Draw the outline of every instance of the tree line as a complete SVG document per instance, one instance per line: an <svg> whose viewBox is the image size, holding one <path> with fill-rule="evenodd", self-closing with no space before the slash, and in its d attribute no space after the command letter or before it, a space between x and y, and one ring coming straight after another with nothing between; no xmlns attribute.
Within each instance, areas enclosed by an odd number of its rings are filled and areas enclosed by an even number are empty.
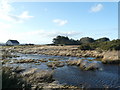
<svg viewBox="0 0 120 90"><path fill-rule="evenodd" d="M79 40L70 39L66 36L59 36L61 35L58 36L54 38L53 39L53 45L80 45L79 49L84 50L93 50L97 49L106 50L120 50L120 39L110 41L110 39L106 37L101 38L94 40L93 38L89 37L83 37Z"/></svg>

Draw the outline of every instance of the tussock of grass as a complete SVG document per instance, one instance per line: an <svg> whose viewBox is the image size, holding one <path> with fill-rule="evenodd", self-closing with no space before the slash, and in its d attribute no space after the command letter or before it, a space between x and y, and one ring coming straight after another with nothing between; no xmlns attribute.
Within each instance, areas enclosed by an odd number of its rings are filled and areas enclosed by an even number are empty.
<svg viewBox="0 0 120 90"><path fill-rule="evenodd" d="M17 73L13 73L12 68L8 67L2 67L2 87L3 89L10 88L14 88L18 89L16 88L21 89L26 88L30 89L30 85L26 83L26 82L22 80L21 76L16 74Z"/></svg>

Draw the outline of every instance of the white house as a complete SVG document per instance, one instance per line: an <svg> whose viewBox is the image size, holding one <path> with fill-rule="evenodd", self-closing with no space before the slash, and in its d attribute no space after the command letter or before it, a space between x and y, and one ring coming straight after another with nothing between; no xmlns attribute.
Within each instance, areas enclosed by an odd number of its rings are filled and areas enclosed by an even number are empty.
<svg viewBox="0 0 120 90"><path fill-rule="evenodd" d="M6 45L19 45L20 43L16 40L8 40L6 43Z"/></svg>

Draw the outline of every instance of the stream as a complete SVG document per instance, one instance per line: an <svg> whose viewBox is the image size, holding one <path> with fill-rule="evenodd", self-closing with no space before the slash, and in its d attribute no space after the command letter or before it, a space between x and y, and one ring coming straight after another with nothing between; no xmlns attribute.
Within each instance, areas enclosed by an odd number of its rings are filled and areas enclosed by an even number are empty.
<svg viewBox="0 0 120 90"><path fill-rule="evenodd" d="M80 86L82 85L89 88L101 88L105 87L116 88L120 87L119 76L119 72L120 66L118 65L106 64L102 64L101 61L97 61L95 62L100 63L101 67L101 70L91 71L84 71L79 68L80 67L74 66L68 66L66 65L62 67L58 67L56 68L53 76L54 76L55 80L59 81L60 84L65 84L69 85ZM51 59L56 59L60 61L75 60L83 59L87 60L91 60L96 58L89 57L85 58L73 57L59 56L45 55L29 54L18 54L20 53L16 54L20 56L21 57L16 57L12 58L10 62L6 63L5 66L19 66L23 67L27 69L30 68L47 69L52 69L50 68L46 65L46 62L42 62L41 64L37 64L37 65L34 63L13 63L14 60L27 59L33 59L37 61L37 60L44 59L49 61L47 62L52 62L48 60Z"/></svg>

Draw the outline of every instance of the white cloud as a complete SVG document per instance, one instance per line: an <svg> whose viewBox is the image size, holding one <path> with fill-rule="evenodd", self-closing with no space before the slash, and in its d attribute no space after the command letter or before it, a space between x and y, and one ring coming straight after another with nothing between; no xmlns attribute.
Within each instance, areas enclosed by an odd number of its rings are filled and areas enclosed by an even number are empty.
<svg viewBox="0 0 120 90"><path fill-rule="evenodd" d="M24 19L28 19L33 17L34 16L29 16L28 14L29 12L28 11L24 11L21 15L18 16L19 18Z"/></svg>
<svg viewBox="0 0 120 90"><path fill-rule="evenodd" d="M11 24L7 24L2 22L0 22L0 29L2 30L12 28L12 25Z"/></svg>
<svg viewBox="0 0 120 90"><path fill-rule="evenodd" d="M98 12L102 10L103 9L103 5L102 4L98 4L96 5L92 7L91 6L90 12Z"/></svg>
<svg viewBox="0 0 120 90"><path fill-rule="evenodd" d="M67 20L55 19L54 18L53 22L59 24L57 25L62 26L68 23L68 21Z"/></svg>
<svg viewBox="0 0 120 90"><path fill-rule="evenodd" d="M1 13L0 14L4 14L2 13L7 14L13 10L13 8L10 3L11 3L10 0L1 0L0 3L0 11Z"/></svg>
<svg viewBox="0 0 120 90"><path fill-rule="evenodd" d="M33 31L24 33L25 35L36 36L47 38L51 38L55 37L59 35L66 36L73 36L81 34L81 32L69 31L58 31L54 30L52 31L40 30L37 30Z"/></svg>
<svg viewBox="0 0 120 90"><path fill-rule="evenodd" d="M8 21L12 22L10 21L17 23L23 22L28 19L33 18L33 16L30 16L28 11L24 11L19 15L12 14L12 11L15 10L11 5L11 2L8 0L1 0L0 3L0 19Z"/></svg>
<svg viewBox="0 0 120 90"><path fill-rule="evenodd" d="M16 31L13 32L13 31L0 30L1 34L0 32L0 41L6 42L8 39L15 39L19 41L21 42L19 43L30 43L43 44L52 43L52 39L57 36L60 35L65 36L72 37L82 34L80 32L70 31L57 31L55 30L51 31L41 30L37 30L26 32L19 32L19 33Z"/></svg>

